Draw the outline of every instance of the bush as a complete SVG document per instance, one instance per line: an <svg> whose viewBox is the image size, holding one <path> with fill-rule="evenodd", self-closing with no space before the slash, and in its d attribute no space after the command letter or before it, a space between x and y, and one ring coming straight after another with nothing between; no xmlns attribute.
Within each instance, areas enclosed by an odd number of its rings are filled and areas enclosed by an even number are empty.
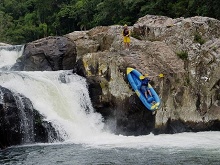
<svg viewBox="0 0 220 165"><path fill-rule="evenodd" d="M131 33L131 37L135 38L139 40L142 40L141 36L133 32Z"/></svg>
<svg viewBox="0 0 220 165"><path fill-rule="evenodd" d="M194 42L199 43L201 45L205 43L205 41L202 37L197 31L194 35Z"/></svg>
<svg viewBox="0 0 220 165"><path fill-rule="evenodd" d="M180 51L182 52L178 52L176 53L179 58L183 60L187 60L188 58L188 52L186 51Z"/></svg>

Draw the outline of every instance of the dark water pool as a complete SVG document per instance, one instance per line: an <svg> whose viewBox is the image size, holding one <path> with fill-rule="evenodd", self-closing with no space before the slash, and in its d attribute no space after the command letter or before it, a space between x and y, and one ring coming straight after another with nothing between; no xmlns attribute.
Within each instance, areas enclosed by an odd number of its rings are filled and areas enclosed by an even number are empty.
<svg viewBox="0 0 220 165"><path fill-rule="evenodd" d="M51 145L42 145L26 146L14 147L10 148L0 151L0 164L9 165L71 165L132 165L136 164L145 165L207 165L220 165L220 149L190 148L178 148L174 147L170 148L169 147L165 148L156 147L146 148L121 148L104 146L94 147L78 144L55 144Z"/></svg>

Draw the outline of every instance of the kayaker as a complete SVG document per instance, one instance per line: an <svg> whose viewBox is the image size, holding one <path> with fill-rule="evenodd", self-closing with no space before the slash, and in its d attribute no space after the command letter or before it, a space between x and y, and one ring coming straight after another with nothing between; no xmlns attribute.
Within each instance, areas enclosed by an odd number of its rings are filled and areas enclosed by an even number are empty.
<svg viewBox="0 0 220 165"><path fill-rule="evenodd" d="M143 75L145 76L140 76L141 81L142 79L141 84L141 88L140 88L143 93L144 93L146 98L148 99L148 96L147 91L152 98L152 96L151 92L148 86L150 84L148 84L150 81L150 79L149 79L147 74Z"/></svg>

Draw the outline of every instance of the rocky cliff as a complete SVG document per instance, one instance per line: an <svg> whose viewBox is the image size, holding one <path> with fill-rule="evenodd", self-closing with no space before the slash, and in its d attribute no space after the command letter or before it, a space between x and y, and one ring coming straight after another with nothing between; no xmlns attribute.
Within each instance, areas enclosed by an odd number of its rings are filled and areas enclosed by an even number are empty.
<svg viewBox="0 0 220 165"><path fill-rule="evenodd" d="M220 130L220 87L219 89L220 81L220 46L219 33L220 21L211 18L203 17L179 18L173 19L163 16L159 16L147 15L137 21L134 25L128 28L132 31L131 46L130 51L125 51L123 47L122 38L122 26L97 27L87 31L78 31L65 35L70 39L76 43L78 60L73 71L86 77L90 85L90 92L91 98L96 109L106 117L106 122L110 122L113 126L114 131L128 135L133 134L146 134L150 132L161 133L174 133L186 131ZM148 73L153 79L153 86L161 97L163 103L161 108L154 114L150 113L140 102L128 83L126 78L125 67L133 67L144 73ZM160 72L166 76L162 79L157 76Z"/></svg>

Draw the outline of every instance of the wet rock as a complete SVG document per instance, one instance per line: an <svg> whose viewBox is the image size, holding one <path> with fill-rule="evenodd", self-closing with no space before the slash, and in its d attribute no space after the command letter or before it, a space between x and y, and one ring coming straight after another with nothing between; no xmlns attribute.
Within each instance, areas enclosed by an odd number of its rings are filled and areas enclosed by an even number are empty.
<svg viewBox="0 0 220 165"><path fill-rule="evenodd" d="M19 58L13 68L14 70L33 71L50 71L63 70L67 70L72 69L76 61L76 47L74 42L69 39L65 37L49 37L45 38L26 44L25 46L23 55Z"/></svg>
<svg viewBox="0 0 220 165"><path fill-rule="evenodd" d="M1 133L0 140L0 148L3 149L10 146L14 145L27 144L38 142L52 142L56 140L62 140L51 125L51 123L44 121L42 116L35 110L33 108L31 101L20 94L14 93L7 89L0 86L0 135Z"/></svg>

